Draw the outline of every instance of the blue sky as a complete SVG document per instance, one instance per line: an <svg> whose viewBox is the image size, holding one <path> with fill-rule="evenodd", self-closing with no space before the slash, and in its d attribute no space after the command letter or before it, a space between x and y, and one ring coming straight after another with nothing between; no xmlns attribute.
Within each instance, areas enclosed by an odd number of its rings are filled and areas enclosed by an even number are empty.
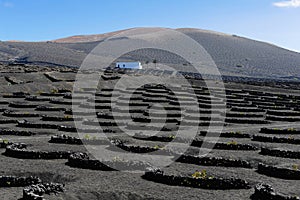
<svg viewBox="0 0 300 200"><path fill-rule="evenodd" d="M168 27L172 28L185 27L189 27L212 30L232 34L234 34L268 42L294 50L300 51L300 0L0 0L0 40L45 41L80 34L92 34L103 33L123 29L135 27Z"/></svg>

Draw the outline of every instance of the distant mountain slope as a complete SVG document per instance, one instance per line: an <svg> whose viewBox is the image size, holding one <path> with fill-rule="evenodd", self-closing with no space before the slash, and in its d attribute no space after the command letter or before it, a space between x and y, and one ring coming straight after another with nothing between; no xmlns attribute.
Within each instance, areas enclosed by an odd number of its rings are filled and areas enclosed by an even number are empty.
<svg viewBox="0 0 300 200"><path fill-rule="evenodd" d="M274 45L249 39L236 36L231 36L211 33L205 31L201 33L192 29L181 29L181 31L191 37L202 45L212 57L222 72L229 72L251 76L287 76L291 75L296 76L300 76L300 54L278 47Z"/></svg>
<svg viewBox="0 0 300 200"><path fill-rule="evenodd" d="M300 77L300 54L270 44L249 39L205 30L201 31L193 29L176 29L186 34L201 44L213 58L219 68L221 73L225 75L247 76L256 77ZM6 61L15 58L38 64L47 64L72 66L79 67L86 56L101 40L119 33L120 31L110 33L95 35L78 36L60 39L50 42L0 42L0 61ZM162 51L154 50L140 50L123 56L128 59L134 59L142 61L151 61L155 59L160 62L167 63L177 63L178 68L184 68L182 59L177 58Z"/></svg>
<svg viewBox="0 0 300 200"><path fill-rule="evenodd" d="M92 42L99 41L117 34L125 30L119 30L121 31L117 31L108 33L101 34L85 35L79 35L63 38L54 40L51 42L64 43L77 43Z"/></svg>

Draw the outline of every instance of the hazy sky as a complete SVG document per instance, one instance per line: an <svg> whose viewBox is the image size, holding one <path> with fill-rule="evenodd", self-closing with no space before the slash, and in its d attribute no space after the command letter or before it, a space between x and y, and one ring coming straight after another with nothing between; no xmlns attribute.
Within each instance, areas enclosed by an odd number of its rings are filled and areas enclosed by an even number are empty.
<svg viewBox="0 0 300 200"><path fill-rule="evenodd" d="M300 0L118 0L10 0L0 0L0 40L15 40L36 41L49 40L74 35L103 33L123 29L135 27L168 27L172 28L185 27L189 27L212 30L222 32L243 36L268 42L294 50L300 51Z"/></svg>

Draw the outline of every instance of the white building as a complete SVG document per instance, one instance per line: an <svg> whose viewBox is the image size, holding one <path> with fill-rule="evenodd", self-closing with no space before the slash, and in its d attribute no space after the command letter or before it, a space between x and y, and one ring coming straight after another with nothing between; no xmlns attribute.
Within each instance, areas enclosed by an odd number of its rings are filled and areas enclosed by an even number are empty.
<svg viewBox="0 0 300 200"><path fill-rule="evenodd" d="M142 69L142 66L140 62L117 62L116 64L116 68L125 69Z"/></svg>

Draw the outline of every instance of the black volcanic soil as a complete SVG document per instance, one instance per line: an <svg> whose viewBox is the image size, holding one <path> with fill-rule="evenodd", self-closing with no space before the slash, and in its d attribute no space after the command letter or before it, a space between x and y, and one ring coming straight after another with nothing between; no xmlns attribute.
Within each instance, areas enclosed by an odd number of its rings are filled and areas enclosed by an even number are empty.
<svg viewBox="0 0 300 200"><path fill-rule="evenodd" d="M285 157L278 157L260 154L261 147L291 151L300 153L299 145L290 143L274 143L253 141L251 136L255 135L296 139L300 139L300 135L294 131L300 129L299 122L289 122L284 119L297 118L300 98L299 93L299 83L277 82L273 80L269 82L249 82L242 80L233 82L229 80L225 84L227 92L227 100L235 101L235 105L227 105L227 113L238 114L236 118L233 114L226 117L234 120L230 123L226 123L223 132L231 133L232 137L220 137L218 142L226 145L235 144L243 145L248 144L255 146L257 150L245 151L247 150L214 149L206 156L211 157L221 157L225 159L234 159L247 161L252 165L251 169L235 167L207 166L175 162L163 169L166 174L170 174L191 177L194 172L204 170L211 176L222 178L239 178L248 181L252 189L220 190L211 190L167 185L146 180L141 177L144 173L134 173L118 171L106 171L74 168L67 165L67 159L28 159L16 158L5 155L6 148L0 149L0 176L12 175L17 176L39 176L43 182L65 183L65 192L57 195L45 195L46 199L90 200L99 199L113 199L117 200L134 199L227 199L241 200L249 199L254 192L254 186L262 182L272 185L276 191L293 196L300 195L299 180L282 179L264 175L257 172L258 163L262 163L276 167L282 167L293 170L300 170L299 159L293 159ZM70 110L72 106L65 103L57 104L58 101L71 102L68 94L72 89L77 70L63 67L11 66L1 66L0 81L0 123L0 137L5 141L15 143L20 142L28 144L27 150L52 152L57 151L88 152L83 145L49 143L51 136L63 134L69 136L78 137L77 132L67 132L57 128L63 125L74 126L74 122L68 120L58 121L41 120L44 115L65 119L70 117L70 111L67 115L63 110ZM152 147L159 146L164 146L164 142L137 139L125 134L114 127L107 126L106 128L116 131L108 134L120 140L125 141L127 145ZM1 199L14 200L22 198L22 187L0 187ZM54 129L36 128L23 128L18 122L4 123L9 119L21 121L25 120L33 124L53 124L58 126ZM108 91L100 90L110 86L118 80L106 80L101 79L100 84L98 100L106 100ZM274 133L268 134L259 132L264 127L289 130L288 134ZM259 113L245 111L237 112L232 108L257 108L267 103L270 107L263 107ZM36 134L29 136L24 136L9 134L2 130L30 131ZM143 89L141 93L137 94L142 100L155 92L155 87L151 89ZM63 108L59 111L41 111L35 108L43 106ZM25 115L20 117L10 117L3 114L7 109ZM282 117L283 121L273 120L266 120L268 110L273 116ZM180 79L174 75L172 86L182 87ZM203 81L191 79L194 85L204 89ZM167 137L174 133L174 131L161 131L159 135ZM11 77L22 82L13 84L4 77ZM133 76L136 74L120 74L116 72L113 76ZM279 112L293 112L293 116L281 115ZM128 126L126 131L137 134L140 130L132 130ZM203 141L204 137L199 132L195 139ZM257 117L247 118L247 114L261 114ZM96 111L109 113L109 109L99 109ZM247 134L251 137L234 137L240 134ZM205 95L198 95L199 100L205 101ZM207 131L207 126L201 126L199 131ZM39 114L37 116L27 118L26 114ZM190 147L192 151L198 152L199 147ZM224 97L216 95L216 99L224 101ZM82 105L87 105L88 99L83 99ZM192 122L192 118L182 118L187 122ZM36 100L30 100L29 96L36 96ZM50 78L44 74L49 74L58 81ZM147 117L146 113L141 113L140 117ZM17 104L24 105L24 108L14 106ZM182 96L188 96L188 92L184 91ZM250 120L241 123L241 118ZM107 146L101 145L108 150L113 151ZM103 121L112 121L104 117ZM269 123L260 125L261 121ZM144 76L155 76L150 73ZM191 114L185 111L184 116ZM288 87L293 85L294 91ZM142 104L143 101L133 100ZM85 114L82 118L77 120L84 120ZM99 76L106 72L101 71ZM124 90L119 93L131 91ZM94 139L86 137L89 141ZM103 105L102 102L95 105ZM107 73L108 77L113 75Z"/></svg>

